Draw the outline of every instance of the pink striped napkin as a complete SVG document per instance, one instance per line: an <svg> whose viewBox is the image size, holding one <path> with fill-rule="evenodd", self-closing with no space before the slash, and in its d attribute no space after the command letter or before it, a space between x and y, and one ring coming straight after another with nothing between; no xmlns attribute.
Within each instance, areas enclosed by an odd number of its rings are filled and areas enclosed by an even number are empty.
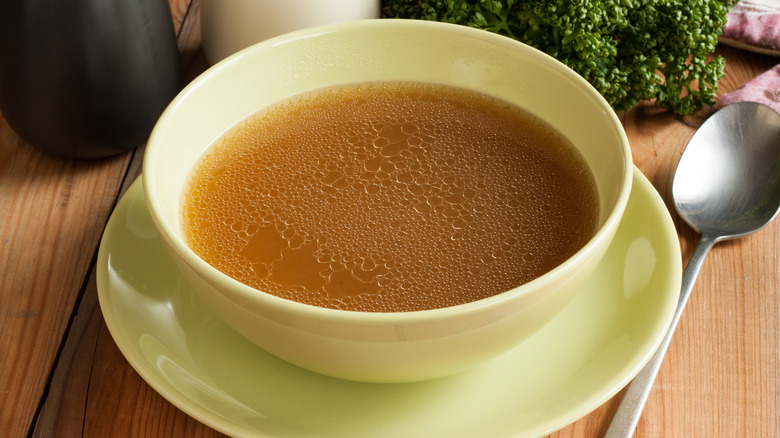
<svg viewBox="0 0 780 438"><path fill-rule="evenodd" d="M741 0L727 16L727 23L720 38L720 42L732 46L768 55L780 56L780 0ZM754 101L766 104L780 113L780 63L778 65L745 84L741 87L721 97L719 101L721 107L738 101Z"/></svg>

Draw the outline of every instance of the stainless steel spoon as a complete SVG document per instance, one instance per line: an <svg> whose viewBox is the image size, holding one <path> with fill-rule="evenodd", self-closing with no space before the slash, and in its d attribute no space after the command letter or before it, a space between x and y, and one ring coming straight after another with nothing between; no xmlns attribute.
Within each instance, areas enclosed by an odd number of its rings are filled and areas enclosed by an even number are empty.
<svg viewBox="0 0 780 438"><path fill-rule="evenodd" d="M671 324L656 353L630 384L604 438L629 437L633 434L673 334L706 255L714 244L722 240L738 238L759 230L772 220L780 208L780 114L765 105L749 102L741 102L724 107L708 119L691 138L678 164L672 186L672 195L676 210L691 227L701 233L701 238L683 274L679 302Z"/></svg>

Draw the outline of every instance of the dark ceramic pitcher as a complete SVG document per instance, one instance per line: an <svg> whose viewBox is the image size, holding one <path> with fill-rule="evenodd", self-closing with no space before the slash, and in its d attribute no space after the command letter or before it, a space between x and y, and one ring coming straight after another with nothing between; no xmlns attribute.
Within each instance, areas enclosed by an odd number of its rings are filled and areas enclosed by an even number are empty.
<svg viewBox="0 0 780 438"><path fill-rule="evenodd" d="M160 114L179 90L179 60L170 8L167 0L0 0L0 111L15 132L37 148L59 156L86 158L103 157L123 152L143 143Z"/></svg>

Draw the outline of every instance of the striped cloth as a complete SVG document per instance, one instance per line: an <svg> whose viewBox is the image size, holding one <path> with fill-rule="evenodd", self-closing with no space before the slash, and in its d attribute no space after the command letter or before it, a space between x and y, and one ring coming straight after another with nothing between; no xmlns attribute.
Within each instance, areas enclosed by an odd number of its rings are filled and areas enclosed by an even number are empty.
<svg viewBox="0 0 780 438"><path fill-rule="evenodd" d="M727 23L720 38L721 43L771 56L780 56L780 0L744 0L739 2L727 16ZM721 97L718 104L722 106L741 101L753 101L763 103L780 112L780 64L772 68L735 90Z"/></svg>

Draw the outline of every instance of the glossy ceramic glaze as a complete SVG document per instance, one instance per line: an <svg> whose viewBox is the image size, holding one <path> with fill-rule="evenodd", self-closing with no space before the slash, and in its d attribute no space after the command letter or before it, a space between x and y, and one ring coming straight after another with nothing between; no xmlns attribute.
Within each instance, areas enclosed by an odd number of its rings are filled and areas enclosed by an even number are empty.
<svg viewBox="0 0 780 438"><path fill-rule="evenodd" d="M136 182L119 203L104 234L97 266L98 294L105 321L118 347L143 378L173 404L200 421L230 436L278 437L311 436L346 438L416 436L457 438L543 436L586 415L621 389L655 351L672 317L680 288L681 254L673 224L662 200L643 176L635 170L634 188L619 230L601 264L579 294L555 319L519 346L473 370L455 376L423 382L390 385L352 382L330 378L292 366L264 352L235 332L194 294L176 269L146 209L140 182Z"/></svg>
<svg viewBox="0 0 780 438"><path fill-rule="evenodd" d="M629 146L617 117L599 94L579 76L549 56L508 38L466 27L432 22L392 20L365 20L304 30L260 43L217 64L188 86L162 115L150 138L145 155L143 181L149 211L183 276L208 306L238 331L269 352L305 368L333 376L364 381L389 382L422 380L458 373L505 352L546 324L574 297L601 260L617 228L630 193L632 166ZM436 82L469 88L503 98L528 109L564 133L582 153L594 173L600 200L601 227L592 240L581 250L557 268L531 282L497 296L464 305L427 311L386 314L347 312L304 305L265 294L228 278L197 257L182 241L179 220L182 193L190 171L203 152L224 131L262 107L307 90L340 84L380 80L410 80Z"/></svg>

